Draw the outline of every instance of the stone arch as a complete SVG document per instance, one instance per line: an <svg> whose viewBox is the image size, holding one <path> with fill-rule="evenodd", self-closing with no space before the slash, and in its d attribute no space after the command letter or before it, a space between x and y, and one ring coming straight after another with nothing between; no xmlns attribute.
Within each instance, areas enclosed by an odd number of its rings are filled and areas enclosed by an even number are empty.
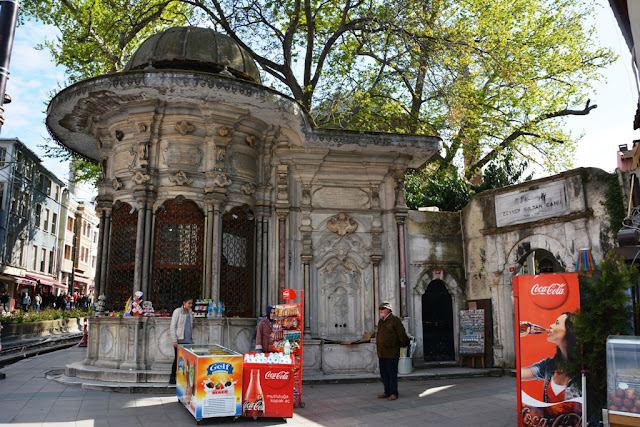
<svg viewBox="0 0 640 427"><path fill-rule="evenodd" d="M538 249L543 249L553 254L563 267L567 270L572 264L572 256L563 244L554 238L547 235L536 234L522 239L515 244L509 251L505 259L505 265L499 266L499 270L503 271L507 268L518 264L520 259L525 256L533 250ZM509 282L511 281L511 275L504 275Z"/></svg>
<svg viewBox="0 0 640 427"><path fill-rule="evenodd" d="M430 268L421 272L412 289L411 302L413 309L413 313L417 313L412 318L413 325L412 329L417 342L417 348L414 357L419 358L424 356L423 328L422 321L422 316L416 315L422 312L422 297L426 291L430 283L437 280L442 281L450 294L452 299L453 318L454 350L456 355L458 354L459 332L459 321L457 313L461 310L465 309L466 299L465 292L456 278L443 268L441 274L436 274L434 270Z"/></svg>

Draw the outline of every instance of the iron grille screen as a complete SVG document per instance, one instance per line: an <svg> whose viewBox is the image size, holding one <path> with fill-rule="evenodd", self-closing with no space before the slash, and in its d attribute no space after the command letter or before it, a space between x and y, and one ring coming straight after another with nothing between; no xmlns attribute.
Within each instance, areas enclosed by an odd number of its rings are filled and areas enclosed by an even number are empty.
<svg viewBox="0 0 640 427"><path fill-rule="evenodd" d="M108 284L106 288L106 308L111 311L114 310L123 310L126 302L133 294L137 224L137 214L131 212L131 205L123 203L113 209L112 214L111 235L109 257Z"/></svg>
<svg viewBox="0 0 640 427"><path fill-rule="evenodd" d="M201 294L203 255L204 223L204 214L195 202L180 197L173 200L166 201L158 211L156 217L153 270L151 288L149 297L155 309L170 311L179 305L182 297L189 296L195 299L199 298Z"/></svg>
<svg viewBox="0 0 640 427"><path fill-rule="evenodd" d="M246 207L239 207L233 209L224 215L222 221L222 244L220 282L220 296L225 305L227 317L252 317L253 313L254 249L255 221L253 213Z"/></svg>

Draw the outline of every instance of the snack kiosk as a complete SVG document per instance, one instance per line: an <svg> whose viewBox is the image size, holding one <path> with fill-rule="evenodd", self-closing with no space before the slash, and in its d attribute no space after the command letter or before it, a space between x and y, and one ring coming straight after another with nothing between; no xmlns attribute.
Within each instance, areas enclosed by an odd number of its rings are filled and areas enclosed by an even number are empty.
<svg viewBox="0 0 640 427"><path fill-rule="evenodd" d="M640 336L608 336L606 344L607 368L607 389L608 395L607 409L603 410L603 418L606 426L616 427L627 426L640 426Z"/></svg>
<svg viewBox="0 0 640 427"><path fill-rule="evenodd" d="M204 345L190 344L178 345L176 384L176 392L178 399L198 421L206 418L231 416L236 417L241 416L242 402L242 384L243 358L241 354L216 344Z"/></svg>

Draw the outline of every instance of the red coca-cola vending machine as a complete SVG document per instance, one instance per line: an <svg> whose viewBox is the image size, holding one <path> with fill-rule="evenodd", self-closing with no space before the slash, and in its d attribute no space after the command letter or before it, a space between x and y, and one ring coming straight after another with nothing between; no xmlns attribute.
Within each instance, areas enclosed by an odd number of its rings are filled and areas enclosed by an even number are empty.
<svg viewBox="0 0 640 427"><path fill-rule="evenodd" d="M293 373L294 367L293 361L289 358L290 363L282 363L282 359L275 363L260 363L248 362L247 360L255 360L251 357L261 356L261 354L246 353L243 365L243 395L242 416L255 418L262 417L276 417L289 418L293 417L293 399L294 377Z"/></svg>

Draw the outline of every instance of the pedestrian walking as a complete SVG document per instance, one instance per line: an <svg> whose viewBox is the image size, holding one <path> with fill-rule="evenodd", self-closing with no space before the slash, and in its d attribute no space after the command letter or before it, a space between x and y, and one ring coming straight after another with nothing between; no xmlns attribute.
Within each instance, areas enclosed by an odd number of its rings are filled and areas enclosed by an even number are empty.
<svg viewBox="0 0 640 427"><path fill-rule="evenodd" d="M29 306L31 305L31 297L30 297L28 292L26 292L23 294L22 303L22 308L25 312L29 310Z"/></svg>
<svg viewBox="0 0 640 427"><path fill-rule="evenodd" d="M10 312L10 309L8 305L10 299L6 291L4 291L0 297L0 303L4 312Z"/></svg>
<svg viewBox="0 0 640 427"><path fill-rule="evenodd" d="M380 374L384 388L384 392L378 395L378 398L386 398L389 400L396 400L398 397L398 366L400 354L400 348L409 345L409 338L401 321L398 317L392 314L392 307L389 301L383 301L379 306L380 319L378 323L378 328L376 340L377 352L379 363Z"/></svg>
<svg viewBox="0 0 640 427"><path fill-rule="evenodd" d="M42 303L42 296L41 298L40 294L36 294L34 298L34 306L33 306L35 311L39 311Z"/></svg>

